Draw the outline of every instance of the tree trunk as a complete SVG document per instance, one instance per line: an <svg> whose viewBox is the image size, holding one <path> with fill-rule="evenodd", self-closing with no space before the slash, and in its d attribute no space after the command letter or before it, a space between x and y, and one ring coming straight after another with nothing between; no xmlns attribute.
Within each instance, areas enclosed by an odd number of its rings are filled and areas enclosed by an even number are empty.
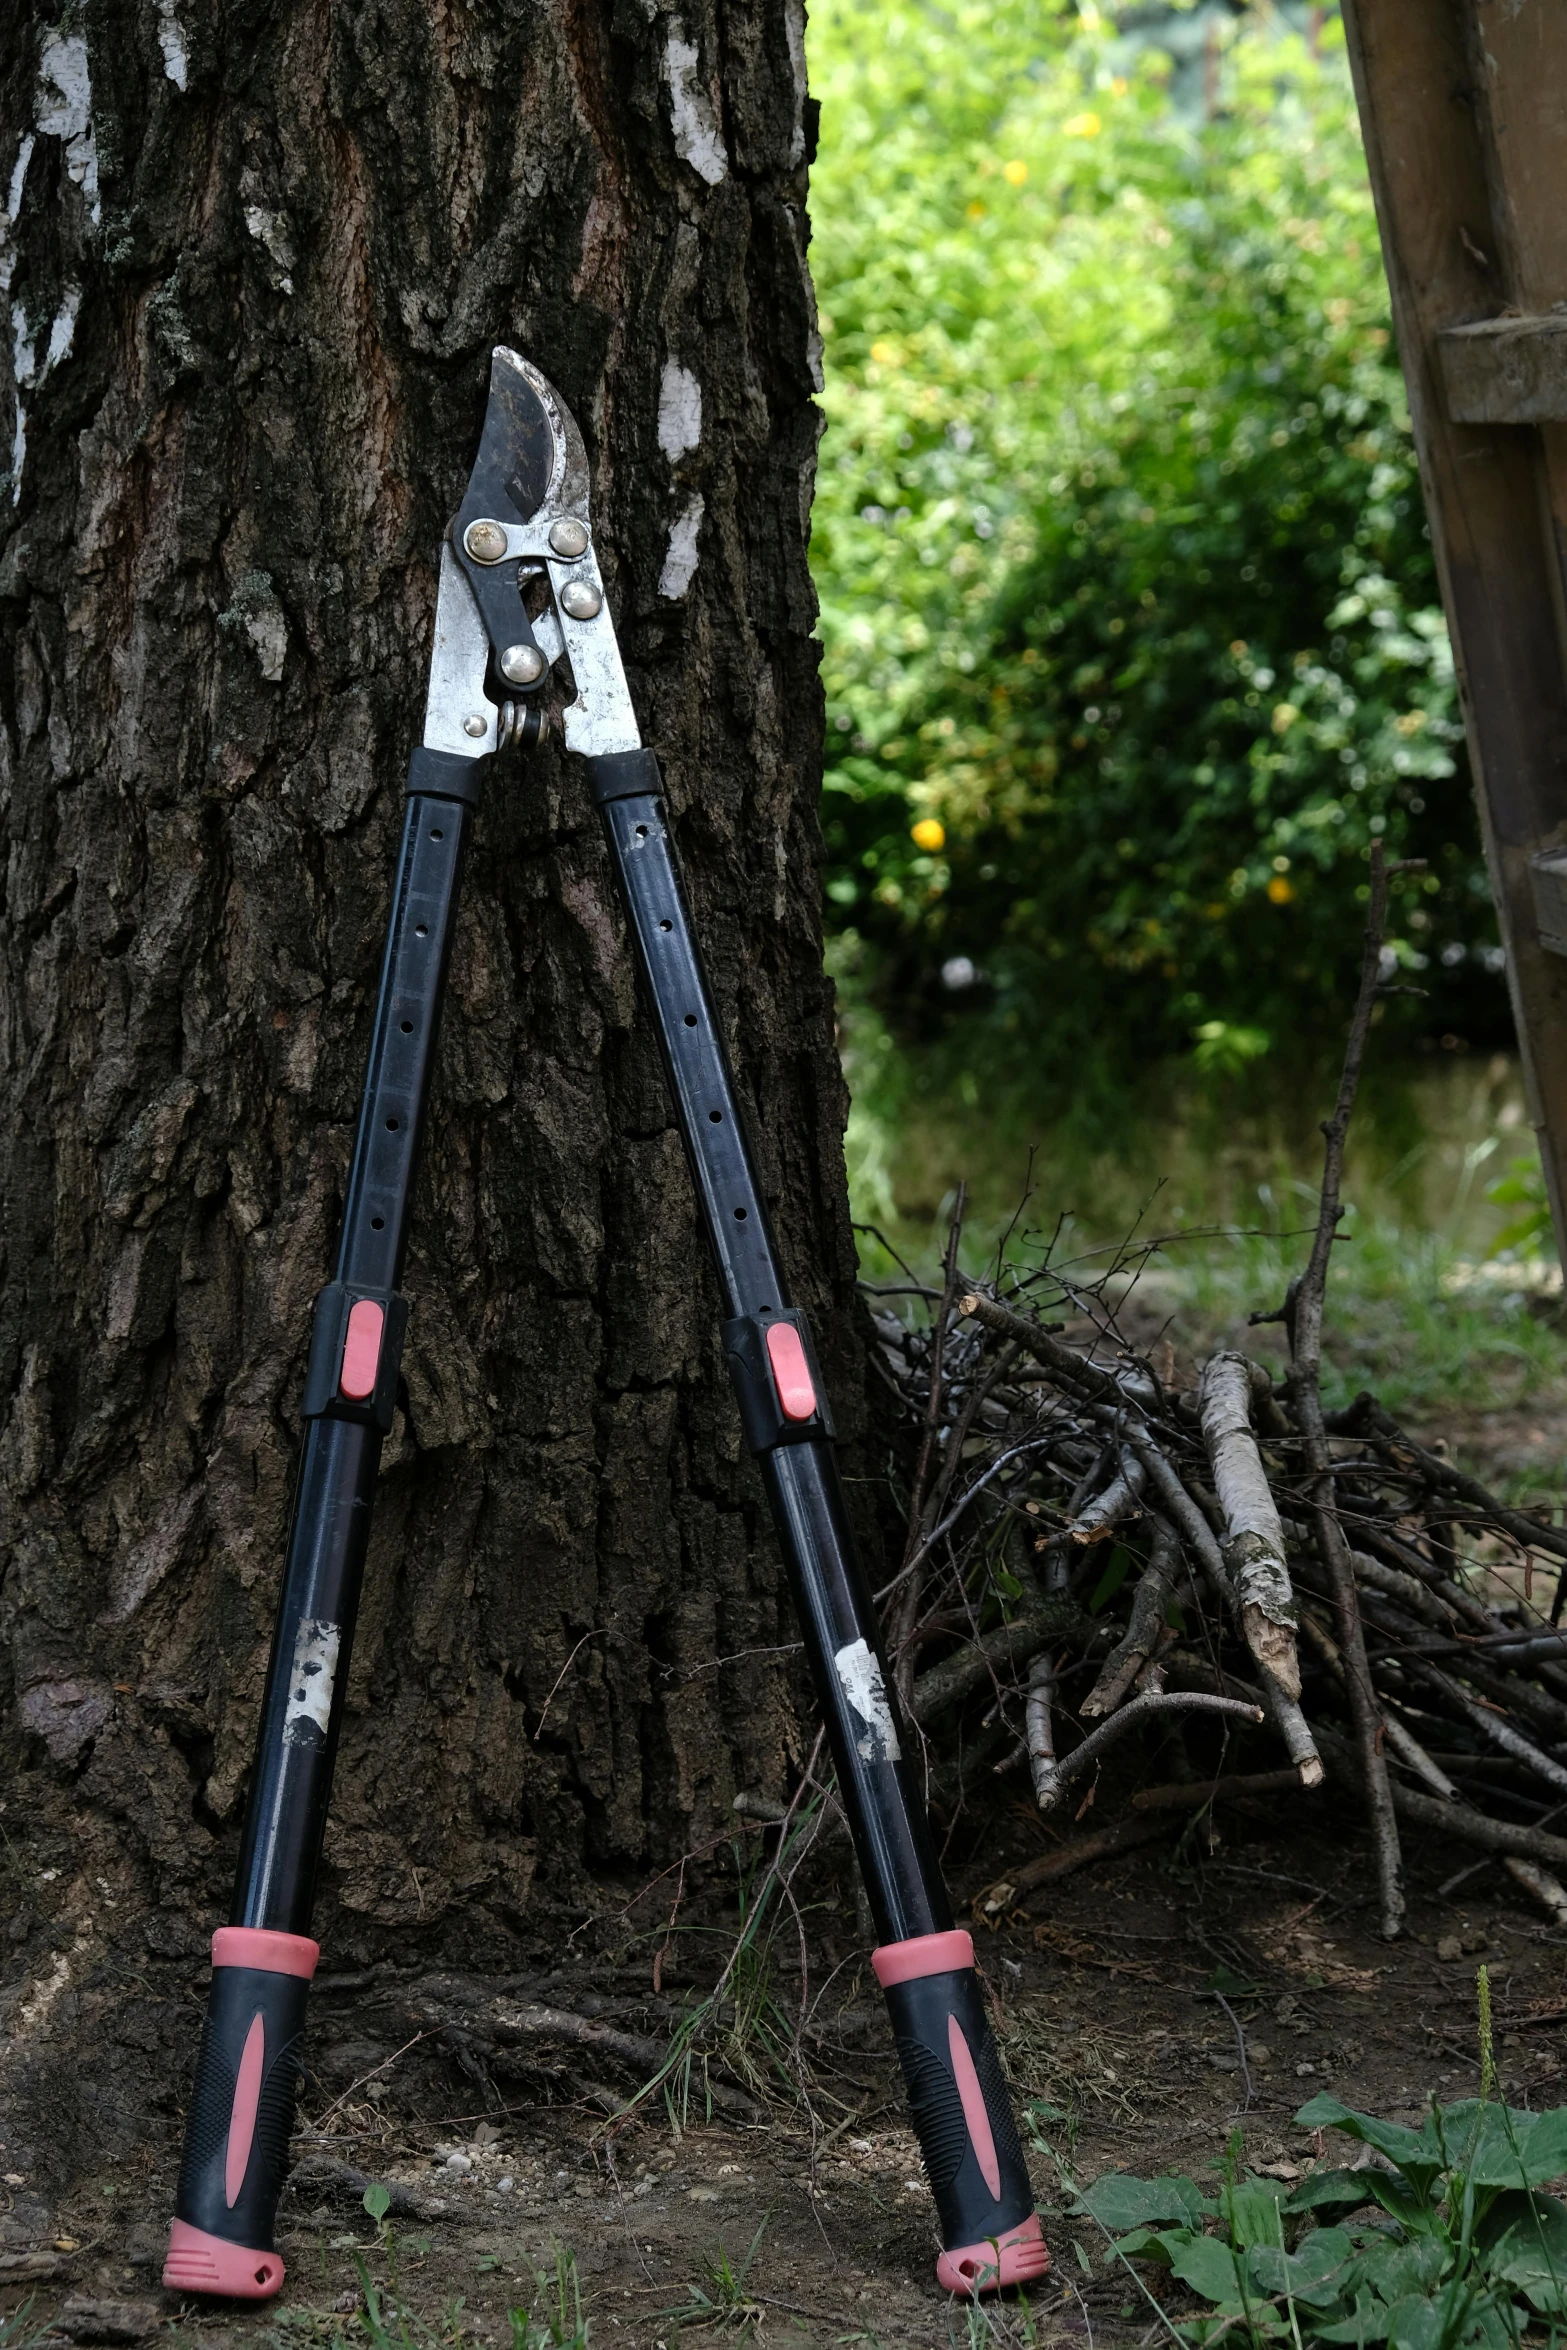
<svg viewBox="0 0 1567 2350"><path fill-rule="evenodd" d="M1 1874L26 2033L79 1999L99 1963L192 1951L224 1914L286 1533L311 1301L329 1271L367 1043L408 752L419 734L440 535L472 461L493 342L511 342L557 382L589 440L599 546L645 735L663 757L675 830L798 1296L817 1313L840 1421L863 1399L840 1139L844 1107L816 916L820 705L805 546L818 423L803 199L808 131L799 0L474 4L89 0L58 29L28 0L0 29L0 269L16 319L14 385L2 383L0 781L5 832L0 1501ZM584 777L553 748L491 770L468 877L406 1288L414 1308L353 1664L318 1927L336 1963L364 1962L419 1928L482 1964L538 1902L577 1901L723 1836L738 1788L778 1792L799 1749L788 1598L726 1383L692 1194Z"/></svg>

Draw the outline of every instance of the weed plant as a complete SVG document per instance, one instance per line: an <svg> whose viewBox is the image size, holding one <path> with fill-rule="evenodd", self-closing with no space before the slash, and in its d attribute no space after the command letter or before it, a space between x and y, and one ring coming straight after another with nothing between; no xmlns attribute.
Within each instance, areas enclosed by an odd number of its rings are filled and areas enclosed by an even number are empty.
<svg viewBox="0 0 1567 2350"><path fill-rule="evenodd" d="M1299 2350L1330 2344L1387 2345L1387 2350L1518 2350L1526 2337L1555 2344L1567 2329L1567 2206L1545 2189L1567 2171L1567 2108L1532 2114L1497 2098L1486 1969L1479 1978L1482 2095L1443 2108L1434 2100L1420 2130L1358 2112L1325 2093L1299 2109L1296 2125L1347 2137L1366 2151L1355 2167L1316 2168L1295 2188L1245 2169L1240 2133L1229 2142L1222 2186L1210 2197L1184 2173L1147 2181L1112 2172L1071 2197L1071 2215L1089 2218L1106 2237L1105 2266L1124 2266L1173 2341L1195 2345L1287 2343ZM1202 2306L1177 2312L1168 2306L1179 2286ZM1031 2114L1034 2141L1063 2168Z"/></svg>

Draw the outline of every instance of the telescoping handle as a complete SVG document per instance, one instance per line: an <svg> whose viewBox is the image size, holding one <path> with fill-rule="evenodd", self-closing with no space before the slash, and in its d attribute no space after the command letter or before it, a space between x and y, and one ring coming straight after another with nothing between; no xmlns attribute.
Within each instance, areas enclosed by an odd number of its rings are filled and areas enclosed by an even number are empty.
<svg viewBox="0 0 1567 2350"><path fill-rule="evenodd" d="M207 2018L200 2042L163 2283L178 2290L261 2300L279 2291L285 2267L273 2241L299 2077L307 1995L319 1950L309 1931L383 1440L392 1423L408 1305L398 1292L475 786L474 765L420 749L411 760L407 809L336 1273L318 1298L302 1412L305 1434L230 1921L215 1937Z"/></svg>
<svg viewBox="0 0 1567 2350"><path fill-rule="evenodd" d="M873 1602L849 1524L833 1448L831 1419L807 1318L790 1304L668 837L656 758L644 749L591 757L586 761L637 945L704 1223L727 1308L722 1338L747 1440L763 1474L880 1943L871 1960L885 1994L943 2240L937 2279L950 2291L967 2294L1039 2278L1050 2266L968 1935L956 1930L881 1647Z"/></svg>

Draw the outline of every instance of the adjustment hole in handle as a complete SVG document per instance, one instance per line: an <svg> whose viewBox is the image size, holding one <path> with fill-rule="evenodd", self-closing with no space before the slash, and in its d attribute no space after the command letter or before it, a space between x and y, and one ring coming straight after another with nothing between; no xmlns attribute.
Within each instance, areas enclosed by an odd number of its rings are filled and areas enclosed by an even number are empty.
<svg viewBox="0 0 1567 2350"><path fill-rule="evenodd" d="M415 935L422 938L428 935L428 927L425 923L420 923L415 926Z"/></svg>
<svg viewBox="0 0 1567 2350"><path fill-rule="evenodd" d="M659 928L661 932L666 933L670 932L673 927L672 921L668 919L662 919L659 924Z"/></svg>
<svg viewBox="0 0 1567 2350"><path fill-rule="evenodd" d="M635 829L635 836L638 840L647 838L648 828L644 825L638 825Z"/></svg>
<svg viewBox="0 0 1567 2350"><path fill-rule="evenodd" d="M743 1221L747 1219L747 1210L743 1207L736 1207L733 1212L736 1220Z"/></svg>
<svg viewBox="0 0 1567 2350"><path fill-rule="evenodd" d="M688 1028L697 1026L697 1016L693 1013L687 1013L684 1017L684 1023Z"/></svg>
<svg viewBox="0 0 1567 2350"><path fill-rule="evenodd" d="M411 1021L405 1020L400 1024L402 1033L409 1034L413 1032L414 1025Z"/></svg>
<svg viewBox="0 0 1567 2350"><path fill-rule="evenodd" d="M723 1113L718 1110L713 1110L709 1112L709 1118L711 1122L718 1123L722 1122Z"/></svg>
<svg viewBox="0 0 1567 2350"><path fill-rule="evenodd" d="M399 1124L399 1120L394 1117L389 1117L386 1121L386 1126L389 1131L397 1131Z"/></svg>
<svg viewBox="0 0 1567 2350"><path fill-rule="evenodd" d="M435 841L441 841L444 837L443 830L433 827L430 833L430 838Z"/></svg>
<svg viewBox="0 0 1567 2350"><path fill-rule="evenodd" d="M385 1219L379 1216L376 1216L371 1218L371 1228L378 1231L384 1229Z"/></svg>

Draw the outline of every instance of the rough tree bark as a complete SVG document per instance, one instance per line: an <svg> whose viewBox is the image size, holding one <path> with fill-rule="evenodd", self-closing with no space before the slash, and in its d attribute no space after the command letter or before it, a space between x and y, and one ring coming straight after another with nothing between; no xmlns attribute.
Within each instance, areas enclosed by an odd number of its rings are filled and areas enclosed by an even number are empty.
<svg viewBox="0 0 1567 2350"><path fill-rule="evenodd" d="M0 1048L0 1763L17 2034L71 2011L88 2030L100 1960L193 1951L225 1904L285 1535L311 1297L329 1270L432 617L437 540L471 462L492 341L511 341L558 382L590 441L601 552L647 737L663 755L676 831L798 1294L818 1315L841 1420L861 1396L829 989L821 976L815 867L820 708L805 541L818 426L803 194L811 131L799 0L323 1L65 0L0 11L0 269L15 322L11 377L0 361L0 515L3 1044ZM543 1895L569 1901L720 1835L737 1788L779 1789L797 1744L787 1596L725 1382L691 1194L584 781L553 751L494 772L470 870L414 1243L404 1406L388 1447L339 1772L321 1929L344 1964L421 1925L479 1964Z"/></svg>

